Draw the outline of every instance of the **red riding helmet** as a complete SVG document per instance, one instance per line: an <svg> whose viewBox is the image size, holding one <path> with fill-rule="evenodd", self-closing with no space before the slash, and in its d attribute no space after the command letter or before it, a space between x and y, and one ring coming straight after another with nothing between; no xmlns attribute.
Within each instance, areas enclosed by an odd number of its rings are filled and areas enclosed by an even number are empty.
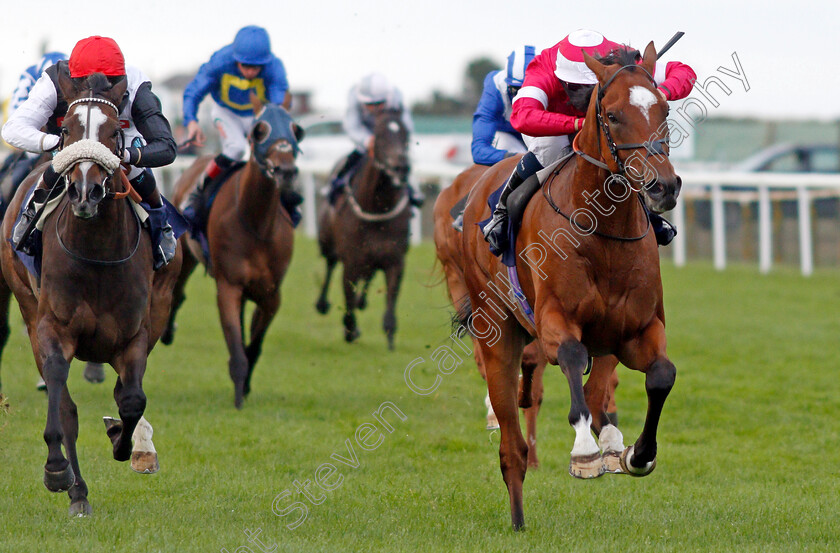
<svg viewBox="0 0 840 553"><path fill-rule="evenodd" d="M126 75L124 57L118 45L113 39L100 36L92 36L78 41L71 53L69 60L69 69L71 78L86 77L94 73L101 73L109 77Z"/></svg>

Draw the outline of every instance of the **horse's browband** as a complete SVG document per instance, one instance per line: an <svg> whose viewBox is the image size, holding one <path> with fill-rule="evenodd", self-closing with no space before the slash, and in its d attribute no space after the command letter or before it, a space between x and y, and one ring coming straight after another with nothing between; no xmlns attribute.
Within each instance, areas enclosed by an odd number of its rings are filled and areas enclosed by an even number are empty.
<svg viewBox="0 0 840 553"><path fill-rule="evenodd" d="M99 103L104 104L112 108L119 116L119 110L117 106L113 103L108 100L102 98L88 97L80 98L70 103L68 107L68 112L75 104L86 103Z"/></svg>

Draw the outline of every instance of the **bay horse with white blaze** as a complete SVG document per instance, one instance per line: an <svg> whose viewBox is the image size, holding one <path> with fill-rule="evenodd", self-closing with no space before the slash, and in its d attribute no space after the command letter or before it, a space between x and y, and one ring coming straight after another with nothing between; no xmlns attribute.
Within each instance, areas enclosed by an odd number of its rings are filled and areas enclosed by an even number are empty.
<svg viewBox="0 0 840 553"><path fill-rule="evenodd" d="M290 263L293 249L294 228L289 214L281 203L281 194L291 190L297 173L295 162L303 132L282 106L262 102L252 94L255 117L250 133L251 153L246 165L232 174L219 190L211 207L207 224L207 239L209 247L208 273L216 280L218 306L222 328L229 353L229 373L234 385L234 405L239 410L250 391L250 383L255 364L260 355L264 337L280 305L280 285ZM197 263L206 261L199 242L185 234L180 239L185 247L183 267L175 289L175 300L163 342L169 344L174 337L176 313L185 299L184 288ZM176 205L181 205L198 183L213 156L198 158L177 181L174 199ZM245 345L244 310L247 300L257 303L250 324L250 342Z"/></svg>
<svg viewBox="0 0 840 553"><path fill-rule="evenodd" d="M485 364L491 401L501 426L500 465L510 498L511 520L515 530L524 525L523 490L528 447L519 428L517 407L518 367L524 344L537 339L551 364L559 365L569 384L571 399L569 421L577 433L571 455L570 474L584 479L605 473L603 457L619 455L622 472L642 477L655 468L657 449L656 434L662 408L675 380L676 368L666 355L665 324L657 245L644 207L658 213L674 208L681 183L667 157L667 102L658 95L651 76L656 59L655 46L650 42L639 65L635 63L634 52L619 52L618 63L610 66L584 54L586 65L598 76L583 127L573 143L577 156L557 170L553 178L543 185L543 198L532 201L526 207L517 241L516 269L523 293L533 309L534 327L522 309L486 300L493 297L491 285L504 289L501 275L508 274L498 258L492 256L476 223L488 216L487 197L505 181L516 160L504 160L486 172L474 188L464 214L465 277L473 312L468 324L475 333ZM588 356L614 355L628 368L644 372L648 406L643 431L634 444L625 449L621 433L606 417L603 400L613 368L610 364L594 365L588 384L594 391L585 397L582 382ZM591 430L600 437L596 443Z"/></svg>
<svg viewBox="0 0 840 553"><path fill-rule="evenodd" d="M15 217L4 217L0 256L4 277L18 300L38 367L47 384L48 404L44 438L49 449L43 480L49 491L69 491L71 516L91 513L87 486L81 475L75 444L78 433L78 413L66 384L71 358L111 364L118 374L114 395L121 420L105 418L115 460L147 461L143 472L157 471L157 461L151 441L141 460L132 454L132 436L136 429L150 439L151 428L142 416L147 402L141 386L148 355L162 332L169 313L173 287L181 264L180 252L166 267L153 272L152 244L133 206L124 198L129 191L116 192L128 183L119 166L120 126L117 108L126 90L126 80L111 86L106 77L97 73L79 83L60 73L59 84L70 105L63 121L63 149L53 160L54 167L63 177L65 191L54 211L44 221L40 281L28 272L8 242ZM43 170L44 166L24 180L9 209L10 213L18 213L24 198ZM62 453L62 443L69 459Z"/></svg>
<svg viewBox="0 0 840 553"><path fill-rule="evenodd" d="M397 325L395 308L403 273L405 256L408 249L409 223L411 214L408 178L409 173L408 132L398 110L385 110L376 115L374 127L373 156L365 154L361 162L361 167L350 180L350 184L336 201L335 206L326 205L320 215L318 238L321 254L326 260L326 276L316 306L318 313L326 314L331 306L326 298L333 270L339 260L343 265L343 285L345 298L344 335L347 342L355 341L360 334L353 311L366 308L368 287L375 273L380 270L384 272L386 281L386 308L382 323L389 349L393 350Z"/></svg>

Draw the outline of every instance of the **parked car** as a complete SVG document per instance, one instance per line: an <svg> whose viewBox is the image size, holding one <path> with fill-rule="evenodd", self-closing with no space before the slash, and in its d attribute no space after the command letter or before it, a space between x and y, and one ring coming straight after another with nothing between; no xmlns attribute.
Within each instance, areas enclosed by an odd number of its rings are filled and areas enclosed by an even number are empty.
<svg viewBox="0 0 840 553"><path fill-rule="evenodd" d="M776 144L760 151L739 163L733 168L738 171L753 172L801 172L834 173L840 172L840 144Z"/></svg>

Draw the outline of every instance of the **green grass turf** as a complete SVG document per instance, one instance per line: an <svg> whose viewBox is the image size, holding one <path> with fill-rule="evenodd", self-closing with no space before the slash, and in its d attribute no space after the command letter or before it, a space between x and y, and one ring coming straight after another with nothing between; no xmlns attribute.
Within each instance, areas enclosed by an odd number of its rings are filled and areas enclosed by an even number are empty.
<svg viewBox="0 0 840 553"><path fill-rule="evenodd" d="M427 360L412 372L419 385L431 385L435 372L430 353L449 341L448 307L443 286L432 287L433 248L428 243L411 250L398 311L397 351L388 353L381 327L384 285L380 276L373 285L369 309L358 318L363 337L353 346L342 342L339 282L332 287L333 310L324 318L313 309L323 271L313 242L299 238L284 290L284 303L269 332L244 410L236 412L211 280L198 272L191 281L174 346L158 346L150 358L144 386L162 469L157 475L139 475L112 459L101 416L118 414L110 392L116 378L110 368L105 385L83 382L81 363L74 363L69 385L80 412L79 456L94 514L86 519L69 519L67 494L50 494L43 486L45 398L35 390L36 371L16 306L12 308L13 333L3 356L2 378L7 405L0 408L0 551L238 551L263 551L244 531L260 529L259 540L282 551L736 551L740 552L837 551L840 540L838 452L840 295L840 273L830 270L805 279L789 268L761 277L753 267L732 267L719 274L706 265L664 269L670 354L679 372L660 425L658 469L645 479L608 475L592 481L577 481L566 473L574 435L567 422L568 388L558 368L548 368L546 397L539 423L540 469L529 473L525 483L526 532L511 532L507 494L498 467L498 434L484 431L483 383L469 358L429 396L417 396L404 384L404 367L417 357ZM272 513L272 501L296 481L312 480L318 467L331 461L344 478L294 531L285 526L297 517L281 518ZM407 418L384 415L395 428L374 451L355 449L359 465L355 470L330 459L333 452L347 457L346 443L386 400L397 406ZM621 425L628 445L640 433L646 402L642 375L621 368L618 398ZM294 495L278 503L281 509L299 498Z"/></svg>

